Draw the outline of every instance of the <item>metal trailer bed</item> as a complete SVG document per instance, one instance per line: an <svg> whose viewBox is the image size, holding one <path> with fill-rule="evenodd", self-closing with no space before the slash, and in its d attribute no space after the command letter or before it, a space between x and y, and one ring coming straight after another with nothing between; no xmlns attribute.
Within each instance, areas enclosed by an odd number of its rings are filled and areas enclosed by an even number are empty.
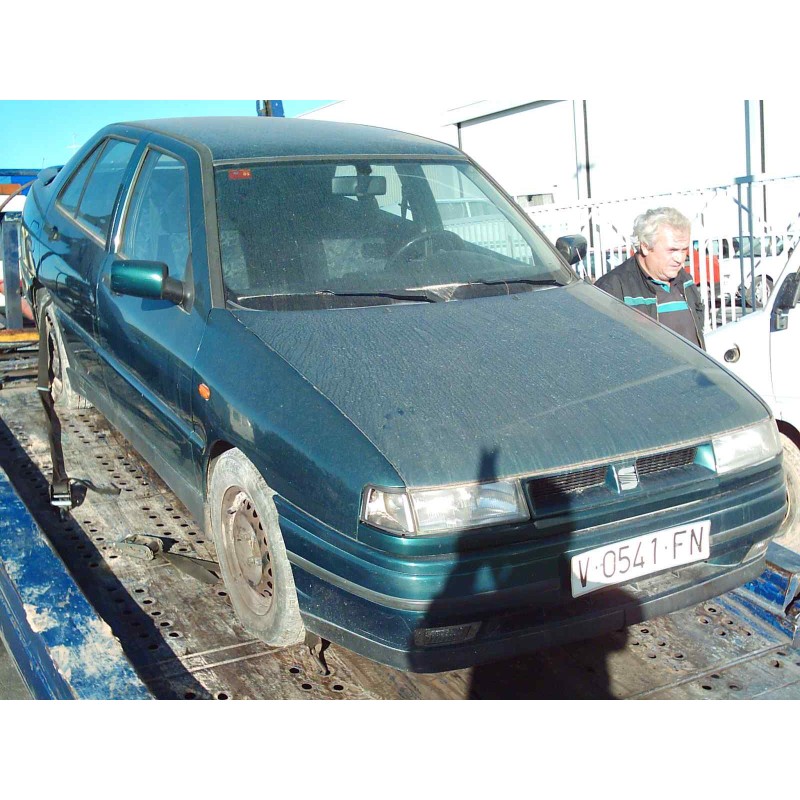
<svg viewBox="0 0 800 800"><path fill-rule="evenodd" d="M23 381L0 390L0 468L0 493L4 507L15 509L0 527L0 631L34 697L142 697L184 699L309 699L618 698L800 698L800 649L796 648L794 599L800 574L800 557L773 543L768 557L773 564L758 583L700 605L599 638L467 670L428 675L409 674L379 665L333 644L324 651L327 676L308 646L274 649L249 636L236 621L221 581L203 582L175 564L206 565L215 560L214 548L170 491L118 433L93 409L60 413L65 459L71 476L102 486L113 482L122 490L117 497L87 491L81 504L63 519L48 503L50 459L45 418L35 387ZM168 554L144 560L120 541L134 534L162 541ZM103 635L104 662L95 662L96 644L80 632L88 629L94 637ZM42 537L38 550L27 540Z"/></svg>

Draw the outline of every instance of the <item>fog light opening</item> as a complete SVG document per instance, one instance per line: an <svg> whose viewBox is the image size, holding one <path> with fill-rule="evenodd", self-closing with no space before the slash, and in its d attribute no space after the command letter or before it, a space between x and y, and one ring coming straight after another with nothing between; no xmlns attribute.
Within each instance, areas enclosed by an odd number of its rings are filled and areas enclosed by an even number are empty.
<svg viewBox="0 0 800 800"><path fill-rule="evenodd" d="M414 631L414 644L419 647L436 647L459 644L469 641L475 638L480 627L480 622L436 628L422 628Z"/></svg>

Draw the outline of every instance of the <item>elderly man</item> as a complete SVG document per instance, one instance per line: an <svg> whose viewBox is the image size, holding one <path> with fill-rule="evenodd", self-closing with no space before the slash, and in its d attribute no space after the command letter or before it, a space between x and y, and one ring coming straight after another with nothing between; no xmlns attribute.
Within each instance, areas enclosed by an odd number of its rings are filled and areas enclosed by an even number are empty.
<svg viewBox="0 0 800 800"><path fill-rule="evenodd" d="M638 244L636 254L597 280L595 285L632 307L654 318L694 344L703 347L704 308L700 294L688 272L683 268L690 246L690 221L674 208L664 207L649 210L637 217L634 223L633 235Z"/></svg>

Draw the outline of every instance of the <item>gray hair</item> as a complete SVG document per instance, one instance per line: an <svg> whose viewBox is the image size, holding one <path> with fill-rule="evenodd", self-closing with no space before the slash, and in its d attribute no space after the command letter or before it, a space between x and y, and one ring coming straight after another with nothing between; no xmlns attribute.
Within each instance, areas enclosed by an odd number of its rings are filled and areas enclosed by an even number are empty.
<svg viewBox="0 0 800 800"><path fill-rule="evenodd" d="M689 232L691 228L691 223L689 219L676 209L671 207L659 207L661 208L650 209L635 218L633 230L633 237L638 247L642 242L649 248L653 247L660 227L668 227L683 232Z"/></svg>

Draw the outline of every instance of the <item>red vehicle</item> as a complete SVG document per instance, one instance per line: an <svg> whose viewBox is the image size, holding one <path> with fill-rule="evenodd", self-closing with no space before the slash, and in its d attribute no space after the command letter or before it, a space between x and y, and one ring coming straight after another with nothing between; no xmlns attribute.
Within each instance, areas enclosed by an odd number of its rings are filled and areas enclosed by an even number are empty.
<svg viewBox="0 0 800 800"><path fill-rule="evenodd" d="M706 249L705 256L705 263L701 266L700 250L697 242L693 242L692 255L691 259L687 253L687 255L684 267L691 275L696 285L701 286L713 286L714 296L718 296L720 288L720 269L719 260L717 255L713 255Z"/></svg>

